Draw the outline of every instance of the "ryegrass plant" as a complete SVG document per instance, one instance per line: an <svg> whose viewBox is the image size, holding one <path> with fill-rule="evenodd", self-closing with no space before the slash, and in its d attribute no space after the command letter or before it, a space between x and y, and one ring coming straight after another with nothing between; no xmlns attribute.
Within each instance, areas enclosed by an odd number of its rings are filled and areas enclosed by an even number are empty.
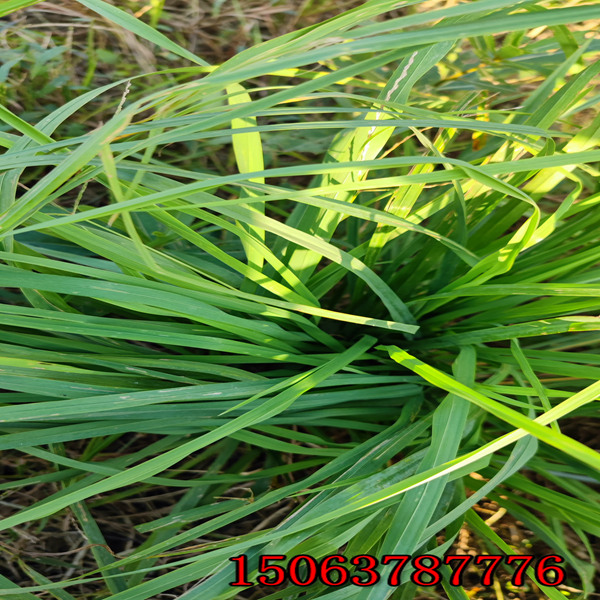
<svg viewBox="0 0 600 600"><path fill-rule="evenodd" d="M414 1L374 0L320 24L264 42L214 67L125 11L99 0L78 0L81 4L192 65L155 74L149 86L142 75L86 92L32 124L2 106L0 210L2 305L0 446L8 466L3 489L3 556L24 580L0 576L0 598L224 599L237 596L230 556L248 554L253 581L258 555L446 554L468 530L479 552L515 554L525 549L498 534L497 518L518 522L535 543L567 559L568 585L556 588L527 583L520 597L584 597L594 591L594 541L600 534L597 484L600 461L592 446L600 391L600 226L598 81L600 37L593 34L600 4L491 0L433 6ZM84 566L62 555L53 581L44 574L44 559L10 550L20 540L52 531L63 514L75 522ZM264 592L267 598L377 599L426 597L407 577L400 586L328 588L320 584ZM118 503L167 493L170 500L140 517L112 514L115 521L137 527L129 545L110 544L104 512ZM64 127L105 98L115 99L101 125L76 138L64 134ZM445 595L453 600L475 596L445 580ZM0 7L0 16L35 3L29 0L9 0ZM498 511L486 522L474 508L486 498ZM484 597L505 598L498 583ZM387 12L405 7L403 16L381 19Z"/></svg>

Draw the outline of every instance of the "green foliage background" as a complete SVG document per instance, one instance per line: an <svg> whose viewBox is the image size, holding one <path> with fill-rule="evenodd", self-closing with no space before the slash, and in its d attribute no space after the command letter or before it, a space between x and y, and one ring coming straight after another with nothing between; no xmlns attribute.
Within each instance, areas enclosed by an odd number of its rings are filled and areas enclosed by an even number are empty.
<svg viewBox="0 0 600 600"><path fill-rule="evenodd" d="M250 46L216 65L182 47L161 24L163 4L154 2L145 22L119 3L79 0L77 4L152 47L161 69L95 86L95 61L73 85L52 66L65 53L30 44L4 48L0 181L1 378L0 447L5 455L3 555L9 565L0 577L1 598L223 599L237 596L230 556L248 554L253 578L259 554L432 554L440 557L456 548L461 532L470 531L479 552L511 554L543 549L567 558L568 587L544 587L529 581L518 593L527 598L587 597L593 592L600 521L598 505L597 401L600 396L599 142L600 4L494 0L452 4L372 0L333 18ZM408 599L443 593L453 600L473 597L444 581L444 590L420 590L405 577L400 588L388 587L384 579L374 587L265 589L265 598ZM75 523L87 552L82 566L65 556L55 563L15 549L23 535L44 537L65 514ZM476 510L485 500L532 535L518 548ZM105 536L127 501L137 502L138 511L127 516L128 546ZM29 62L46 87L16 88L14 75ZM13 17L36 1L9 0L0 7L0 16ZM508 568L486 598L511 593ZM49 108L43 99L66 87L71 96ZM167 68L179 56L184 67ZM152 511L138 508L145 497Z"/></svg>

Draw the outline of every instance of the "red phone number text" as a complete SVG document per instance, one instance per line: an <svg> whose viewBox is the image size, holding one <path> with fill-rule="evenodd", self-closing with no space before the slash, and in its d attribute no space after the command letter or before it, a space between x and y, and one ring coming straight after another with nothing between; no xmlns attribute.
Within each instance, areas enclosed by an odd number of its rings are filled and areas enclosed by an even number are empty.
<svg viewBox="0 0 600 600"><path fill-rule="evenodd" d="M260 555L258 559L258 573L255 581L261 586L277 586L288 583L298 586L307 586L317 583L334 587L349 584L364 587L373 586L382 579L381 566L385 566L387 586L400 586L403 571L410 570L409 580L420 586L433 586L441 583L445 573L449 575L447 582L450 586L462 586L465 572L470 564L479 566L480 585L491 586L495 575L501 564L507 565L512 573L511 582L513 586L523 586L526 573L543 586L557 586L564 582L566 576L564 568L559 564L564 563L564 557L549 554L536 560L533 555L447 555L442 558L432 555L385 555L379 560L371 555L359 555L348 558L342 555L331 555L318 559L308 555L297 555L290 558L284 555ZM228 559L235 563L235 580L229 585L246 587L256 585L248 579L248 558L245 554ZM285 560L285 565L272 563Z"/></svg>

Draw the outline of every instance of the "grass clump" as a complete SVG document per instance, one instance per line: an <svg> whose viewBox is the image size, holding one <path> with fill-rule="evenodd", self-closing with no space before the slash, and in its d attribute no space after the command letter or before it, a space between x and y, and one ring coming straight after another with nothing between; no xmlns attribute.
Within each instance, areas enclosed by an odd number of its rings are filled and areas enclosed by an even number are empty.
<svg viewBox="0 0 600 600"><path fill-rule="evenodd" d="M93 87L32 123L1 107L0 250L2 398L0 447L4 452L1 598L173 598L391 598L543 598L588 597L595 589L598 522L597 400L600 396L599 141L599 4L492 0L455 4L371 0L332 19L253 45L220 64L209 64L162 33L157 15L148 24L101 0L80 0L80 5L186 64ZM247 554L253 582L259 555L442 555L466 551L487 554L558 554L566 559L567 580L556 588L529 579L514 589L507 567L484 589L475 585L481 568L471 570L463 586L451 586L447 568L441 585L420 588L405 574L397 587L387 586L388 565L376 586L235 588L232 556ZM0 7L4 16L34 3L12 0ZM80 134L81 114L99 114L103 117ZM45 551L31 551L32 540L43 540Z"/></svg>

